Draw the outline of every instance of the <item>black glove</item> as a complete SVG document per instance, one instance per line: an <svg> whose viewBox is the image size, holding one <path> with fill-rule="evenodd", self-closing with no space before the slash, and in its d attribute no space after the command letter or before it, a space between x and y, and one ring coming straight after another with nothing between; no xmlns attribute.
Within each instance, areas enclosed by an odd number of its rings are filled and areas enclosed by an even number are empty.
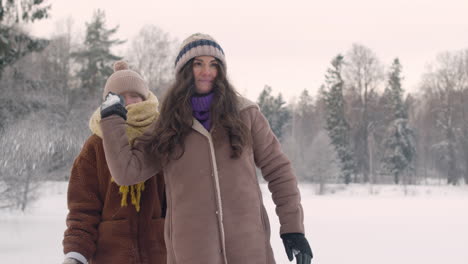
<svg viewBox="0 0 468 264"><path fill-rule="evenodd" d="M111 92L109 92L106 96L104 101L101 106L101 119L113 115L117 115L121 116L124 120L127 120L127 111L125 107L125 101L123 97L117 94L115 94Z"/></svg>
<svg viewBox="0 0 468 264"><path fill-rule="evenodd" d="M299 233L287 233L281 235L289 261L293 261L293 255L295 255L297 264L310 264L313 257L312 251L307 240L304 235L305 234Z"/></svg>

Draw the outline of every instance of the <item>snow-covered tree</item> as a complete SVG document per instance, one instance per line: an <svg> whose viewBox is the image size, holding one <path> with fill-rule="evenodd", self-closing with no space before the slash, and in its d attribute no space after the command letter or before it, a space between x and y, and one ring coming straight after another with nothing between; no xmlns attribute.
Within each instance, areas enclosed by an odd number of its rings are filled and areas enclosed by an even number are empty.
<svg viewBox="0 0 468 264"><path fill-rule="evenodd" d="M398 184L402 175L412 169L413 169L412 165L415 155L415 148L414 133L408 124L408 114L403 99L402 77L401 75L402 67L397 57L393 62L389 73L388 86L385 93L390 95L390 113L387 114L394 117L388 128L384 143L385 151L383 163L384 171L394 176L394 182Z"/></svg>
<svg viewBox="0 0 468 264"><path fill-rule="evenodd" d="M436 169L445 176L449 184L458 184L464 171L462 159L468 148L468 144L465 144L467 135L463 132L466 127L466 107L464 103L464 96L466 96L468 84L467 65L467 55L462 51L460 52L448 52L440 54L433 65L424 76L422 86L426 96L432 100L433 104L429 110L434 113L435 118L432 119L437 135L433 142L430 150L434 153L435 163Z"/></svg>
<svg viewBox="0 0 468 264"><path fill-rule="evenodd" d="M257 102L262 112L267 119L272 129L276 136L280 140L282 139L283 129L286 124L289 120L291 115L289 111L285 105L286 103L283 99L281 92L276 98L272 94L272 89L270 86L266 85L260 94Z"/></svg>
<svg viewBox="0 0 468 264"><path fill-rule="evenodd" d="M391 100L392 113L395 119L402 118L408 118L408 114L403 99L404 91L402 87L402 75L401 77L402 67L397 57L393 62L390 71L388 78L388 85L386 89L390 90Z"/></svg>
<svg viewBox="0 0 468 264"><path fill-rule="evenodd" d="M338 55L331 62L332 66L327 70L326 79L326 84L327 88L322 92L326 103L326 110L327 114L326 121L326 127L328 134L340 160L342 177L347 185L351 182L353 174L356 174L356 165L350 145L349 140L349 132L350 128L345 116L345 104L343 96L343 90L344 82L342 78L343 55Z"/></svg>
<svg viewBox="0 0 468 264"><path fill-rule="evenodd" d="M392 175L396 184L400 183L401 176L406 173L410 172L413 168L412 163L415 157L415 146L413 130L408 126L408 119L404 118L396 118L388 128L386 141L384 141L385 149L383 164L384 171Z"/></svg>
<svg viewBox="0 0 468 264"><path fill-rule="evenodd" d="M23 24L47 18L51 5L46 5L44 0L0 0L0 78L5 67L13 64L18 60L31 52L43 50L47 45L47 40L43 39L38 39L31 36L20 28Z"/></svg>
<svg viewBox="0 0 468 264"><path fill-rule="evenodd" d="M111 53L111 47L124 43L125 42L118 39L112 39L113 35L117 32L118 26L108 29L106 25L105 12L100 9L96 10L90 23L86 23L86 37L82 48L78 51L73 53L72 55L81 66L78 76L81 81L82 88L85 89L83 95L87 94L93 98L95 98L98 93L102 91L106 80L113 72L112 64L117 60L123 59L122 58Z"/></svg>

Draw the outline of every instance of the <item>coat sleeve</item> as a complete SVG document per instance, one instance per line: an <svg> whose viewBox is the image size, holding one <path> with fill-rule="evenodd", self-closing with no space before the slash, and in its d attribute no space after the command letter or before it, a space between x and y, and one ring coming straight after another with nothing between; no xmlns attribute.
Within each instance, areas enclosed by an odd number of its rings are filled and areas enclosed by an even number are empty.
<svg viewBox="0 0 468 264"><path fill-rule="evenodd" d="M96 159L92 146L87 141L80 154L75 160L72 169L68 187L67 201L69 212L66 219L67 230L65 230L63 244L64 253L77 252L81 254L88 260L93 256L96 250L96 243L98 235L98 225L101 220L101 215L103 206L103 202L100 196L99 187L98 172L94 162L90 161Z"/></svg>
<svg viewBox="0 0 468 264"><path fill-rule="evenodd" d="M161 171L161 163L151 154L147 152L147 147L149 143L149 139L154 128L151 125L146 134L136 140L133 146L130 145L126 133L125 120L116 115L112 115L101 120L100 123L103 135L103 145L107 163L112 176L118 185L132 185L146 180L155 175Z"/></svg>
<svg viewBox="0 0 468 264"><path fill-rule="evenodd" d="M303 214L303 210L300 201L300 193L297 184L297 179L293 172L290 160L286 156L282 151L280 143L271 129L267 120L257 107L252 107L246 111L250 112L251 123L252 141L255 163L261 170L263 177L268 183L268 187L272 195L273 200L276 206L276 212L280 221L280 234L289 233L304 233Z"/></svg>

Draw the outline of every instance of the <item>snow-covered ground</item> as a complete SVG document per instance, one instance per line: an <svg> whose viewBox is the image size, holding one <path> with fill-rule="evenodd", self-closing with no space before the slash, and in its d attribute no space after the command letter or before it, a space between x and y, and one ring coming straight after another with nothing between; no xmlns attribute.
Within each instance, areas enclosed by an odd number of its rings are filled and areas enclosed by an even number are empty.
<svg viewBox="0 0 468 264"><path fill-rule="evenodd" d="M305 214L306 232L315 255L313 263L328 264L411 264L468 264L468 187L438 186L410 186L405 189L400 186L376 186L358 185L346 187L336 185L328 186L328 195L316 196L317 186L304 184L301 189ZM64 221L66 213L66 191L67 183L55 183L49 182L41 188L42 198L34 202L25 213L4 211L0 211L0 255L1 263L62 263L62 247L61 242L65 225ZM265 203L269 212L272 229L272 245L278 264L288 263L278 232L279 225L266 185L262 185Z"/></svg>

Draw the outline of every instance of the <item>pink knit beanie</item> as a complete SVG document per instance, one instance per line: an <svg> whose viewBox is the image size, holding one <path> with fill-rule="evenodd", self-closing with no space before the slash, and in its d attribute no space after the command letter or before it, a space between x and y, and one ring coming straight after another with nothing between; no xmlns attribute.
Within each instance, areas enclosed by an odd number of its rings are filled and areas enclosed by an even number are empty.
<svg viewBox="0 0 468 264"><path fill-rule="evenodd" d="M124 61L117 61L114 65L114 73L107 79L104 90L103 95L103 100L110 91L114 93L119 94L126 92L135 92L142 96L144 100L148 99L149 95L149 89L146 83L140 75L134 71L130 70L128 64Z"/></svg>

